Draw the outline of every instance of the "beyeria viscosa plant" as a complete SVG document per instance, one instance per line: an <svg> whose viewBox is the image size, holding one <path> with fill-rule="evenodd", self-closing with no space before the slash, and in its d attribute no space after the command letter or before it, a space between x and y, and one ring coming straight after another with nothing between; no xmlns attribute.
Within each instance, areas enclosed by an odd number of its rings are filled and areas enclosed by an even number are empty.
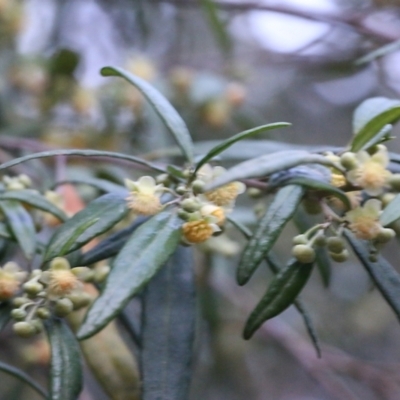
<svg viewBox="0 0 400 400"><path fill-rule="evenodd" d="M123 321L136 341L135 329L129 329L129 317L124 310L130 300L140 294L143 304L141 338L142 368L141 385L133 362L127 360L123 370L116 368L112 373L128 376L130 398L152 398L160 387L168 387L175 399L186 399L190 380L189 368L193 346L195 315L193 268L191 247L223 233L228 224L242 232L247 242L237 269L237 280L240 285L246 284L262 262L266 261L275 275L269 283L265 294L247 320L243 335L248 340L262 324L294 304L303 317L313 343L319 349L314 329L299 296L316 265L325 284L329 283L331 262L345 262L352 250L396 314L400 316L400 277L380 253L385 244L396 237L400 215L400 155L389 153L384 143L390 139L391 125L400 118L400 101L375 97L362 103L354 113L353 137L349 145L339 149L315 148L287 145L287 149L268 153L242 162L228 169L215 164L215 158L236 143L271 129L287 127L289 123L272 123L239 133L213 147L205 154L195 157L196 148L182 119L166 99L145 81L119 68L107 67L102 70L103 76L120 76L135 86L147 99L175 139L185 159L183 166L157 164L137 157L119 153L91 150L56 150L29 155L1 164L0 169L4 170L29 160L60 155L89 157L99 156L123 159L150 171L135 180L126 176L125 186L99 179L86 182L107 193L92 201L81 211L72 216L63 211L63 199L55 192L33 190L30 178L25 175L3 177L0 194L0 235L4 240L17 243L26 260L22 266L10 260L0 268L0 329L4 328L9 318L13 319L13 331L21 337L30 337L42 331L44 323L52 350L50 395L52 399L76 399L82 387L78 338L84 353L97 376L104 377L103 366L93 361L95 351L87 351L90 341L111 330L109 323L117 317ZM261 213L252 231L231 217L237 197L245 192L247 187L249 195L261 202L265 196L273 197L268 208ZM272 248L287 223L293 220L301 232L293 238L291 258L281 267L273 255ZM113 399L122 380L116 379L107 390ZM41 393L46 393L34 382L20 373L21 378ZM54 229L50 238L42 239L41 232L45 227ZM121 221L125 221L125 228L103 236ZM90 304L84 319L74 317L77 310L86 308ZM166 363L170 366L167 375L157 373ZM97 243L88 251L84 246L96 239ZM311 223L309 215L318 215L319 221ZM72 333L64 317L73 325L76 334ZM111 268L102 262L111 259Z"/></svg>

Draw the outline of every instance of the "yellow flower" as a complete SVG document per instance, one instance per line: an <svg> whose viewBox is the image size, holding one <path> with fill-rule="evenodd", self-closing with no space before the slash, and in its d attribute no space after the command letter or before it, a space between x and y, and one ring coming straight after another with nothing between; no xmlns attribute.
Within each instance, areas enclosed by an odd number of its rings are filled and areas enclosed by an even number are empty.
<svg viewBox="0 0 400 400"><path fill-rule="evenodd" d="M376 199L370 199L365 203L363 207L358 207L350 211L345 214L345 220L349 222L349 227L357 238L365 240L371 240L376 238L379 234L382 228L382 227L379 221L379 216L381 209L381 202Z"/></svg>
<svg viewBox="0 0 400 400"><path fill-rule="evenodd" d="M361 150L356 155L358 165L355 169L351 170L347 173L347 178L351 183L364 189L366 193L372 196L378 196L383 192L384 188L388 186L388 180L392 173L386 169L389 163L389 159L386 147L381 145L376 153L371 156L368 152Z"/></svg>
<svg viewBox="0 0 400 400"><path fill-rule="evenodd" d="M340 173L336 173L332 172L331 177L330 183L334 186L337 187L341 187L345 186L347 182L345 176L344 176Z"/></svg>
<svg viewBox="0 0 400 400"><path fill-rule="evenodd" d="M9 299L14 296L19 289L22 281L25 277L26 273L20 270L19 266L13 262L7 262L0 270L0 301L3 301Z"/></svg>
<svg viewBox="0 0 400 400"><path fill-rule="evenodd" d="M200 211L203 216L206 217L214 217L215 219L215 223L219 226L223 225L225 221L225 212L223 208L211 204L207 204L202 207Z"/></svg>
<svg viewBox="0 0 400 400"><path fill-rule="evenodd" d="M221 231L217 223L221 216L212 215L213 211L214 212L219 208L211 205L212 209L207 205L202 207L202 210L192 213L189 221L182 225L182 230L183 236L185 241L190 244L199 243L204 242L212 236L214 232Z"/></svg>
<svg viewBox="0 0 400 400"><path fill-rule="evenodd" d="M204 193L204 197L209 201L213 203L218 206L228 206L232 204L239 194L241 194L245 191L246 187L243 183L236 181L228 184L209 192ZM206 182L212 181L218 176L226 172L225 168L218 166L213 168L210 164L205 164L198 172L198 178Z"/></svg>
<svg viewBox="0 0 400 400"><path fill-rule="evenodd" d="M160 196L163 189L163 184L156 185L154 178L147 176L143 176L137 181L133 181L125 178L125 184L129 191L130 189L130 194L127 200L129 208L133 210L136 214L145 215L153 215L161 210Z"/></svg>
<svg viewBox="0 0 400 400"><path fill-rule="evenodd" d="M77 288L80 284L80 282L76 275L72 272L69 264L66 258L58 257L52 260L49 271L42 273L40 280L48 284L48 292L49 298L53 299L53 300L59 297L63 297L69 294Z"/></svg>

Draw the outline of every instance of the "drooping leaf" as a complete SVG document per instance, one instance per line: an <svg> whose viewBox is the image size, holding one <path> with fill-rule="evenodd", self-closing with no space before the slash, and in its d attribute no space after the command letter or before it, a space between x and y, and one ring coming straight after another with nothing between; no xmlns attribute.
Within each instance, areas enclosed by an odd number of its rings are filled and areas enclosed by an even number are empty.
<svg viewBox="0 0 400 400"><path fill-rule="evenodd" d="M7 302L0 302L0 333L2 330L7 324L11 318L10 313L12 309L12 306Z"/></svg>
<svg viewBox="0 0 400 400"><path fill-rule="evenodd" d="M189 386L191 379L191 370L196 314L196 308L193 257L191 249L180 246L146 288L143 298L142 350L143 400L161 399L166 400L186 400L188 396Z"/></svg>
<svg viewBox="0 0 400 400"><path fill-rule="evenodd" d="M233 181L250 178L262 177L270 175L279 171L294 167L300 164L308 164L312 163L333 166L341 170L341 167L335 164L322 155L309 153L305 151L297 150L289 150L287 151L281 151L249 160L238 164L231 168L208 184L204 189L206 191L210 191Z"/></svg>
<svg viewBox="0 0 400 400"><path fill-rule="evenodd" d="M374 283L396 315L400 320L400 275L384 257L379 256L377 262L370 261L369 256L369 250L365 242L358 240L350 230L345 230L344 234L353 251L367 271Z"/></svg>
<svg viewBox="0 0 400 400"><path fill-rule="evenodd" d="M291 126L291 123L282 122L277 123L273 123L264 125L241 132L223 141L216 146L209 150L207 154L200 160L196 166L195 172L197 172L203 165L216 156L228 148L235 143L248 138L269 130L285 127Z"/></svg>
<svg viewBox="0 0 400 400"><path fill-rule="evenodd" d="M56 319L46 322L46 328L51 350L51 355L50 376L51 380L50 387L50 395L49 399L54 400L76 400L81 392L83 381L83 376L80 353L79 345L67 324L63 320Z"/></svg>
<svg viewBox="0 0 400 400"><path fill-rule="evenodd" d="M287 222L292 218L301 200L305 190L301 186L293 185L289 185L279 190L265 214L260 220L256 228L254 233L248 242L243 252L237 271L237 280L240 285L244 285L250 278L258 266L268 253L278 238Z"/></svg>
<svg viewBox="0 0 400 400"><path fill-rule="evenodd" d="M5 200L0 202L0 206L6 218L6 222L10 230L20 246L26 258L30 259L34 256L36 248L36 232L34 224L30 215L18 201Z"/></svg>
<svg viewBox="0 0 400 400"><path fill-rule="evenodd" d="M59 186L65 184L82 184L91 186L101 191L106 193L111 192L109 193L127 194L128 190L123 186L104 179L95 178L89 177L91 178L78 178L70 179L66 181L57 182L55 186Z"/></svg>
<svg viewBox="0 0 400 400"><path fill-rule="evenodd" d="M118 76L123 78L136 87L147 99L177 142L187 160L191 163L193 160L193 143L186 125L178 113L164 96L148 83L142 79L120 68L108 66L101 69L101 74L104 76Z"/></svg>
<svg viewBox="0 0 400 400"><path fill-rule="evenodd" d="M395 221L400 218L400 194L398 194L385 208L380 216L380 222L383 226L387 226L394 222Z"/></svg>
<svg viewBox="0 0 400 400"><path fill-rule="evenodd" d="M57 156L61 155L68 156L95 157L104 157L115 158L124 160L141 165L145 166L157 172L166 173L166 170L160 166L149 162L137 157L120 153L108 151L89 150L75 149L68 149L64 150L57 150L45 151L36 153L13 159L0 165L0 170L6 169L25 162L35 159L45 158Z"/></svg>
<svg viewBox="0 0 400 400"><path fill-rule="evenodd" d="M83 324L78 332L78 339L88 338L100 330L119 313L133 296L142 290L144 286L148 283L175 250L181 238L180 227L182 223L175 213L168 210L158 214L139 227L133 234L113 262L113 267L108 277L104 290L90 308Z"/></svg>
<svg viewBox="0 0 400 400"><path fill-rule="evenodd" d="M0 371L8 374L13 376L29 386L35 391L40 394L43 398L48 399L48 396L45 390L35 381L28 375L23 371L18 368L12 366L2 362L0 362Z"/></svg>
<svg viewBox="0 0 400 400"><path fill-rule="evenodd" d="M309 278L312 271L313 264L302 264L297 261L291 261L286 267L282 268L272 281L268 288L266 293L249 317L244 328L243 337L249 340L256 330L266 321L274 317L282 312L292 304L305 285Z"/></svg>
<svg viewBox="0 0 400 400"><path fill-rule="evenodd" d="M46 262L57 256L61 256L80 248L94 238L107 231L127 215L128 210L125 198L118 194L110 193L102 196L94 200L84 209L76 214L56 230L47 247L44 258Z"/></svg>
<svg viewBox="0 0 400 400"><path fill-rule="evenodd" d="M385 125L395 123L400 117L400 101L381 97L376 97L365 100L358 106L354 113L353 120L353 127L354 137L351 144L351 150L355 152L363 148L363 146L381 132Z"/></svg>
<svg viewBox="0 0 400 400"><path fill-rule="evenodd" d="M63 210L62 210L49 201L43 196L34 190L27 189L23 190L8 191L0 194L0 201L5 200L13 200L28 204L31 206L52 214L62 221L67 220L67 217Z"/></svg>

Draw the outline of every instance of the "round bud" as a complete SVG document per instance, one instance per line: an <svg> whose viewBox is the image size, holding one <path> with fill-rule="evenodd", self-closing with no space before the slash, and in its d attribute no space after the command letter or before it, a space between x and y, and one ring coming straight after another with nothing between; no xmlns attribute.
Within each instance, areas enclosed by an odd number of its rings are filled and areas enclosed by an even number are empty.
<svg viewBox="0 0 400 400"><path fill-rule="evenodd" d="M387 192L389 193L386 193L381 196L380 195L380 199L382 203L382 207L384 208L390 204L390 202L397 196L393 193Z"/></svg>
<svg viewBox="0 0 400 400"><path fill-rule="evenodd" d="M88 306L92 300L92 298L88 293L84 292L75 292L68 295L68 299L73 303L73 309L75 310Z"/></svg>
<svg viewBox="0 0 400 400"><path fill-rule="evenodd" d="M308 263L312 263L315 259L316 255L314 250L311 246L302 244L300 244L293 247L292 252L293 256L301 263L307 264Z"/></svg>
<svg viewBox="0 0 400 400"><path fill-rule="evenodd" d="M13 309L11 312L11 316L14 320L21 321L25 319L27 315L27 313L25 310L18 308L17 309Z"/></svg>
<svg viewBox="0 0 400 400"><path fill-rule="evenodd" d="M351 170L357 167L358 164L357 159L355 153L351 152L346 152L342 154L340 158L340 162L343 167L348 170Z"/></svg>
<svg viewBox="0 0 400 400"><path fill-rule="evenodd" d="M23 285L23 289L28 295L32 296L36 296L39 292L43 290L43 285L39 283L36 281L28 281Z"/></svg>
<svg viewBox="0 0 400 400"><path fill-rule="evenodd" d="M192 198L188 198L184 200L183 200L180 204L185 211L191 213L196 211L199 210L200 206L199 202L196 199Z"/></svg>
<svg viewBox="0 0 400 400"><path fill-rule="evenodd" d="M197 179L193 181L192 186L193 193L198 194L203 193L204 188L205 184L205 182L203 180Z"/></svg>
<svg viewBox="0 0 400 400"><path fill-rule="evenodd" d="M187 212L181 209L178 209L177 214L179 218L185 221L189 220L190 216Z"/></svg>
<svg viewBox="0 0 400 400"><path fill-rule="evenodd" d="M104 282L109 274L110 270L110 266L108 265L103 265L95 268L94 275L94 281L98 283L100 283Z"/></svg>
<svg viewBox="0 0 400 400"><path fill-rule="evenodd" d="M57 300L54 309L55 314L60 317L63 317L69 314L73 311L74 306L72 301L68 298L62 298Z"/></svg>
<svg viewBox="0 0 400 400"><path fill-rule="evenodd" d="M32 182L29 176L25 174L22 174L18 176L18 178L19 182L26 187L26 188L31 186L32 184Z"/></svg>
<svg viewBox="0 0 400 400"><path fill-rule="evenodd" d="M32 323L24 321L19 321L21 322L16 322L13 326L13 330L17 335L21 337L28 338L32 336L36 333L36 329L34 325Z"/></svg>
<svg viewBox="0 0 400 400"><path fill-rule="evenodd" d="M156 183L159 184L168 185L170 182L169 175L167 174L161 174L156 177Z"/></svg>
<svg viewBox="0 0 400 400"><path fill-rule="evenodd" d="M308 214L314 215L318 214L322 212L322 208L320 202L316 200L312 199L304 199L303 202L303 206L305 210Z"/></svg>
<svg viewBox="0 0 400 400"><path fill-rule="evenodd" d="M33 319L31 322L35 330L35 333L41 333L39 332L43 331L43 324L41 320L39 319Z"/></svg>
<svg viewBox="0 0 400 400"><path fill-rule="evenodd" d="M379 243L386 243L388 242L396 236L396 234L394 230L389 228L382 228L377 236L375 240Z"/></svg>
<svg viewBox="0 0 400 400"><path fill-rule="evenodd" d="M50 264L50 269L55 270L66 270L70 269L70 265L67 259L62 257L57 257L53 259Z"/></svg>
<svg viewBox="0 0 400 400"><path fill-rule="evenodd" d="M247 193L249 197L256 199L257 199L263 196L263 191L257 188L252 188L247 189Z"/></svg>
<svg viewBox="0 0 400 400"><path fill-rule="evenodd" d="M87 267L75 267L71 269L71 271L77 278L86 282L92 281L94 278L94 271L91 269Z"/></svg>
<svg viewBox="0 0 400 400"><path fill-rule="evenodd" d="M393 174L389 177L388 182L391 188L396 191L399 192L400 190L400 174L396 173L398 174Z"/></svg>
<svg viewBox="0 0 400 400"><path fill-rule="evenodd" d="M339 253L335 253L331 252L329 254L332 259L333 260L340 263L345 261L348 259L349 255L349 254L347 250L348 249L344 249L343 251Z"/></svg>
<svg viewBox="0 0 400 400"><path fill-rule="evenodd" d="M13 306L18 307L20 307L25 304L31 301L31 300L26 297L15 297L12 302Z"/></svg>
<svg viewBox="0 0 400 400"><path fill-rule="evenodd" d="M175 190L178 195L182 195L186 193L187 190L185 185L183 185L181 184L177 186Z"/></svg>
<svg viewBox="0 0 400 400"><path fill-rule="evenodd" d="M25 186L21 183L18 181L12 181L7 185L7 189L10 190L21 190L25 189Z"/></svg>
<svg viewBox="0 0 400 400"><path fill-rule="evenodd" d="M36 316L41 319L48 319L50 316L50 312L47 308L43 307L39 307L36 312Z"/></svg>
<svg viewBox="0 0 400 400"><path fill-rule="evenodd" d="M193 171L190 170L190 169L186 169L182 171L182 173L183 177L188 178L192 175Z"/></svg>
<svg viewBox="0 0 400 400"><path fill-rule="evenodd" d="M340 253L345 249L345 245L344 240L340 237L334 236L327 238L327 247L329 252L336 253Z"/></svg>
<svg viewBox="0 0 400 400"><path fill-rule="evenodd" d="M308 240L307 236L303 234L302 234L295 236L292 240L293 244L295 245L304 244L308 244L309 241Z"/></svg>
<svg viewBox="0 0 400 400"><path fill-rule="evenodd" d="M319 232L318 232L313 239L313 243L317 246L322 247L326 245L327 244L327 240L323 232L323 231Z"/></svg>

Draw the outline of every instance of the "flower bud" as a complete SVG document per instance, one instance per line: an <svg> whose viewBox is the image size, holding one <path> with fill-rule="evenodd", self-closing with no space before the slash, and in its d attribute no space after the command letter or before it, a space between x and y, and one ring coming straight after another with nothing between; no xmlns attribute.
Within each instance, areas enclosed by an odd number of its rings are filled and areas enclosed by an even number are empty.
<svg viewBox="0 0 400 400"><path fill-rule="evenodd" d="M185 211L181 209L178 209L177 214L179 218L185 221L188 221L190 217L190 214Z"/></svg>
<svg viewBox="0 0 400 400"><path fill-rule="evenodd" d="M74 307L72 301L68 298L61 298L56 301L54 309L55 314L60 317L64 317L72 312Z"/></svg>
<svg viewBox="0 0 400 400"><path fill-rule="evenodd" d="M31 301L31 300L26 297L15 297L12 301L13 306L18 307L20 307L25 304Z"/></svg>
<svg viewBox="0 0 400 400"><path fill-rule="evenodd" d="M36 329L34 325L30 322L22 321L18 322L16 322L13 326L13 331L19 336L24 338L28 338L32 336L36 333Z"/></svg>
<svg viewBox="0 0 400 400"><path fill-rule="evenodd" d="M349 254L346 248L342 252L338 253L330 252L329 254L332 259L333 260L340 263L345 261L348 259L349 255Z"/></svg>
<svg viewBox="0 0 400 400"><path fill-rule="evenodd" d="M18 308L17 309L13 309L11 312L11 316L14 320L19 321L21 321L25 319L27 315L27 313L25 310Z"/></svg>
<svg viewBox="0 0 400 400"><path fill-rule="evenodd" d="M94 275L94 281L98 283L101 283L105 281L109 274L110 270L110 266L108 265L101 265L96 267L95 266Z"/></svg>
<svg viewBox="0 0 400 400"><path fill-rule="evenodd" d="M382 206L383 208L387 207L390 202L397 196L393 193L390 192L386 193L385 193L381 196L380 197L381 203L382 201Z"/></svg>
<svg viewBox="0 0 400 400"><path fill-rule="evenodd" d="M57 257L53 259L50 264L50 269L53 270L68 270L70 269L70 265L67 259L62 257Z"/></svg>
<svg viewBox="0 0 400 400"><path fill-rule="evenodd" d="M336 253L340 253L345 249L345 245L344 240L340 237L336 236L332 236L327 239L327 247L329 252Z"/></svg>
<svg viewBox="0 0 400 400"><path fill-rule="evenodd" d="M201 204L194 198L186 198L188 199L184 199L180 204L184 210L190 213L197 211L200 208Z"/></svg>
<svg viewBox="0 0 400 400"><path fill-rule="evenodd" d="M321 231L317 233L313 239L313 243L317 246L322 247L326 245L327 243L327 239L325 236L323 231Z"/></svg>
<svg viewBox="0 0 400 400"><path fill-rule="evenodd" d="M257 188L256 188L251 187L247 189L247 193L249 197L256 199L262 197L263 193L263 191Z"/></svg>
<svg viewBox="0 0 400 400"><path fill-rule="evenodd" d="M74 311L75 310L88 306L92 300L92 298L88 293L84 292L74 292L67 296L67 298L72 302L73 306Z"/></svg>
<svg viewBox="0 0 400 400"><path fill-rule="evenodd" d="M396 234L394 230L389 228L382 228L375 239L378 243L386 243L388 242L396 236Z"/></svg>
<svg viewBox="0 0 400 400"><path fill-rule="evenodd" d="M31 186L32 185L32 181L31 181L30 177L25 174L22 174L18 176L18 178L19 182L27 188Z"/></svg>
<svg viewBox="0 0 400 400"><path fill-rule="evenodd" d="M314 250L311 246L303 244L300 244L293 247L292 252L293 256L301 263L305 264L312 263L315 259L316 255Z"/></svg>
<svg viewBox="0 0 400 400"><path fill-rule="evenodd" d="M399 193L400 189L400 174L398 173L394 174L392 174L388 179L388 183L392 189Z"/></svg>
<svg viewBox="0 0 400 400"><path fill-rule="evenodd" d="M205 183L203 180L197 179L193 181L192 185L192 189L194 194L198 194L203 193L204 189Z"/></svg>
<svg viewBox="0 0 400 400"><path fill-rule="evenodd" d="M35 333L39 333L43 331L43 324L41 320L39 319L33 319L31 322L31 323L35 330Z"/></svg>
<svg viewBox="0 0 400 400"><path fill-rule="evenodd" d="M168 174L161 174L156 177L156 183L159 184L163 184L164 186L168 186L170 183L170 178Z"/></svg>
<svg viewBox="0 0 400 400"><path fill-rule="evenodd" d="M185 185L183 185L181 184L177 186L175 190L178 195L182 195L186 193L187 190Z"/></svg>
<svg viewBox="0 0 400 400"><path fill-rule="evenodd" d="M303 234L301 234L296 236L295 236L292 241L294 245L304 244L305 245L309 243L307 236Z"/></svg>
<svg viewBox="0 0 400 400"><path fill-rule="evenodd" d="M48 319L50 316L50 312L47 308L43 307L39 307L36 312L36 316L41 319Z"/></svg>
<svg viewBox="0 0 400 400"><path fill-rule="evenodd" d="M342 154L340 158L340 162L343 167L348 170L351 170L357 167L358 164L357 159L355 153L351 152L346 152Z"/></svg>
<svg viewBox="0 0 400 400"><path fill-rule="evenodd" d="M36 281L27 281L23 286L23 290L30 296L36 296L39 292L43 290L43 285L39 283Z"/></svg>

